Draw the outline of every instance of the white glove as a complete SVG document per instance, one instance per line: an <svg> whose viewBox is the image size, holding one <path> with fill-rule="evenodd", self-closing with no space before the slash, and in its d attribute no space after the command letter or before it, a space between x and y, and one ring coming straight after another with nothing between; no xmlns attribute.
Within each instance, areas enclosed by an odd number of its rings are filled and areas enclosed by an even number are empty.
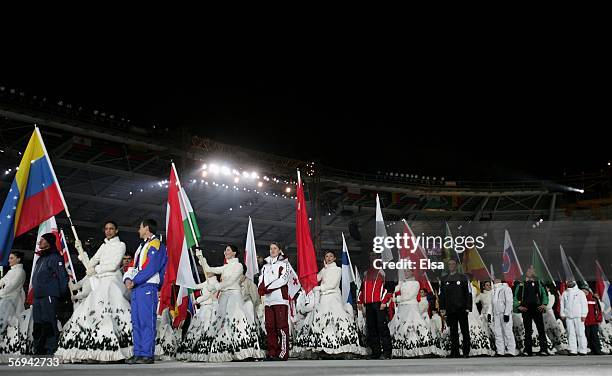
<svg viewBox="0 0 612 376"><path fill-rule="evenodd" d="M201 249L197 249L196 252L196 257L203 257L203 254Z"/></svg>
<svg viewBox="0 0 612 376"><path fill-rule="evenodd" d="M92 276L96 274L95 269L94 269L90 267L88 267L86 271L86 275L91 277Z"/></svg>
<svg viewBox="0 0 612 376"><path fill-rule="evenodd" d="M80 251L84 251L83 250L82 242L78 239L76 240L75 241L75 248ZM79 255L79 259L81 259L80 257Z"/></svg>

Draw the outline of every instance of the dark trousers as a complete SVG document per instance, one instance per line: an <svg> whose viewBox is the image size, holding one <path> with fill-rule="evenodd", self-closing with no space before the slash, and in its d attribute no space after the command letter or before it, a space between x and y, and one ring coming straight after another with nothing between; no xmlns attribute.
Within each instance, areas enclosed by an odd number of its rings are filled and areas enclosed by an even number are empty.
<svg viewBox="0 0 612 376"><path fill-rule="evenodd" d="M548 351L547 347L547 343L545 330L544 326L542 313L537 310L538 304L530 304L525 307L527 307L527 311L522 313L522 317L525 330L525 338L524 340L525 344L524 348L524 352L528 354L532 354L532 332L533 334L532 319L534 323L535 322L538 333L538 339L540 347L540 351Z"/></svg>
<svg viewBox="0 0 612 376"><path fill-rule="evenodd" d="M265 324L267 339L268 353L268 357L279 358L287 361L289 354L289 338L288 315L288 305L273 305L265 307Z"/></svg>
<svg viewBox="0 0 612 376"><path fill-rule="evenodd" d="M58 301L56 297L42 297L40 298L34 298L32 309L33 321L33 351L35 355L53 355L58 347L59 332L57 322L57 315Z"/></svg>
<svg viewBox="0 0 612 376"><path fill-rule="evenodd" d="M601 355L602 354L600 341L598 333L599 329L599 324L593 325L585 325L585 334L587 338L588 346L591 350L591 354Z"/></svg>
<svg viewBox="0 0 612 376"><path fill-rule="evenodd" d="M460 326L462 337L462 350L464 356L469 354L471 346L468 319L468 313L465 311L459 312L447 313L446 320L449 326L451 342L451 356L459 356L459 328Z"/></svg>
<svg viewBox="0 0 612 376"><path fill-rule="evenodd" d="M380 310L380 302L365 304L366 312L367 338L367 342L372 352L372 357L377 358L381 356L381 345L385 356L390 357L392 354L391 338L388 326L388 316L387 309Z"/></svg>

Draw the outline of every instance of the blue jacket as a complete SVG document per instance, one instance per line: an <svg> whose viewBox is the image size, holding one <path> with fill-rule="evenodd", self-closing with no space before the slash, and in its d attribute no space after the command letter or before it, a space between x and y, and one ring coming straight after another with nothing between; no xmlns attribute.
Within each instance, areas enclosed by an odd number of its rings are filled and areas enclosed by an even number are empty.
<svg viewBox="0 0 612 376"><path fill-rule="evenodd" d="M42 253L36 263L32 278L33 293L35 298L42 298L50 296L59 298L68 295L68 275L65 268L63 258L56 250L49 250Z"/></svg>
<svg viewBox="0 0 612 376"><path fill-rule="evenodd" d="M158 283L158 288L162 286L164 278L167 261L167 253L165 245L156 238L152 238L140 253L136 259L135 266L139 271L133 279L134 287L137 287L146 283ZM152 282L156 274L159 276L159 281Z"/></svg>

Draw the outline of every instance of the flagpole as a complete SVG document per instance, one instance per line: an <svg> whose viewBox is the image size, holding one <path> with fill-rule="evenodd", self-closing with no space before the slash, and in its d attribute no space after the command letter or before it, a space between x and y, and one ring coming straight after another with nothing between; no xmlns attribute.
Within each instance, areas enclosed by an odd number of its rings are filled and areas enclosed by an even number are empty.
<svg viewBox="0 0 612 376"><path fill-rule="evenodd" d="M191 218L189 214L186 209L182 199L182 187L180 181L174 162L172 162L172 168L175 175L178 187L179 195L179 204L183 206L183 210L187 213L186 217L187 217L191 232L195 242L196 247L199 247L199 245L195 232ZM189 248L189 254L195 266L195 260L191 248ZM198 271L196 266L196 276L198 284L202 283L201 282Z"/></svg>
<svg viewBox="0 0 612 376"><path fill-rule="evenodd" d="M557 286L544 259L535 241L533 241L535 248L548 274L552 281L554 286L557 287Z"/></svg>
<svg viewBox="0 0 612 376"><path fill-rule="evenodd" d="M589 286L588 283L582 274L573 260L571 256L569 256L568 259L573 266L582 282L586 284L589 291L592 291Z"/></svg>
<svg viewBox="0 0 612 376"><path fill-rule="evenodd" d="M66 251L70 267L72 271L73 282L76 283L77 283L74 266L73 265L68 247L65 235L62 228L61 230L60 228L60 233L62 238L65 243L66 241Z"/></svg>
<svg viewBox="0 0 612 376"><path fill-rule="evenodd" d="M89 257L84 251L81 243L72 220L69 210L58 180L53 167L51 163L51 160L39 129L35 123L35 131L41 144L44 153L48 162L50 170L56 183L57 183L58 192L62 201L63 206L70 224L71 229L73 234L75 238L75 246L84 265L88 266L89 262Z"/></svg>

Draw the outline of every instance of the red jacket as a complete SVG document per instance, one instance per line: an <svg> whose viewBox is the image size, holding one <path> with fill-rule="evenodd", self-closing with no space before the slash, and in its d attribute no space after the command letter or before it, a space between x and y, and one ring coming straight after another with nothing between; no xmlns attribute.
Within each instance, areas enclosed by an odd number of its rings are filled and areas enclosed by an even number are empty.
<svg viewBox="0 0 612 376"><path fill-rule="evenodd" d="M602 315L601 308L599 304L599 300L594 298L592 293L589 292L587 295L587 299L588 311L585 321L585 325L596 325L602 322Z"/></svg>
<svg viewBox="0 0 612 376"><path fill-rule="evenodd" d="M385 280L384 272L381 270L370 268L366 273L362 283L358 300L358 304L365 304L381 302L387 305L393 294L386 292L388 291L384 288Z"/></svg>

